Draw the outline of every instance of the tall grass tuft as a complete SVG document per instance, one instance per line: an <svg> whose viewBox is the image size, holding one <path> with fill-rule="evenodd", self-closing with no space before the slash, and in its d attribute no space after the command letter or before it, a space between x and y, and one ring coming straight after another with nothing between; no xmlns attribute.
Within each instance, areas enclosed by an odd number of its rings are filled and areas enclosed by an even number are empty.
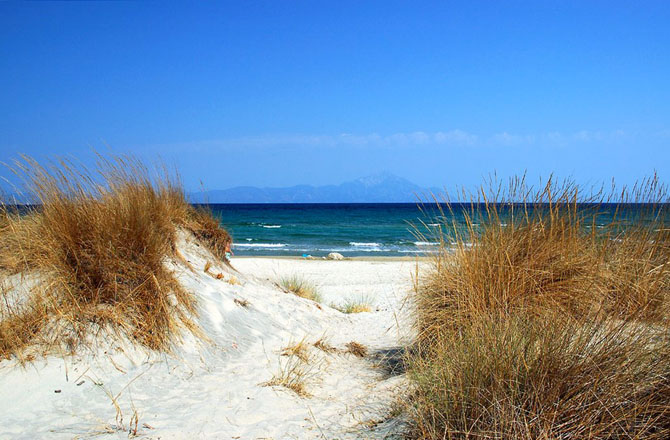
<svg viewBox="0 0 670 440"><path fill-rule="evenodd" d="M322 299L317 287L314 283L301 276L295 274L293 275L281 277L278 282L278 285L287 292L293 293L297 296L319 302L321 302Z"/></svg>
<svg viewBox="0 0 670 440"><path fill-rule="evenodd" d="M414 437L423 439L464 438L528 439L556 439L667 438L670 433L670 338L666 329L628 321L616 322L599 319L590 322L570 319L565 314L530 317L522 314L499 318L479 316L458 332L452 332L435 342L429 354L415 356L408 374L416 387L410 412L414 422Z"/></svg>
<svg viewBox="0 0 670 440"><path fill-rule="evenodd" d="M200 206L199 207L190 209L189 214L184 226L188 230L202 243L211 251L214 256L227 263L228 259L227 253L231 252L232 239L226 230L221 227L220 222L208 208Z"/></svg>
<svg viewBox="0 0 670 440"><path fill-rule="evenodd" d="M62 159L45 166L26 156L11 168L22 180L29 194L39 202L22 215L5 212L0 228L0 270L6 275L14 274L29 275L40 278L30 295L17 301L6 301L0 312L0 355L19 354L26 345L39 342L48 346L66 341L71 348L85 342L88 334L104 329L126 336L151 349L167 350L183 327L196 330L191 318L196 312L195 297L183 289L165 265L167 258L176 256L177 228L213 230L210 219L187 204L179 180L164 169L154 176L138 161L131 157L99 157L93 171ZM205 243L217 253L222 241L230 239L226 232L219 229L215 238Z"/></svg>
<svg viewBox="0 0 670 440"><path fill-rule="evenodd" d="M368 312L372 311L373 298L368 295L360 295L355 298L350 298L346 300L343 304L340 305L334 304L330 306L341 312L347 314L351 314Z"/></svg>
<svg viewBox="0 0 670 440"><path fill-rule="evenodd" d="M490 185L475 195L464 213L447 203L443 209L462 221L443 224L437 240L442 244L429 274L417 285L416 304L418 337L414 353L409 360L409 374L415 386L410 408L415 438L547 438L667 438L670 434L670 344L667 329L670 292L670 242L665 218L668 198L665 188L655 177L625 192L585 192L571 181L559 185L551 181L535 191L521 179L514 180L506 187Z"/></svg>

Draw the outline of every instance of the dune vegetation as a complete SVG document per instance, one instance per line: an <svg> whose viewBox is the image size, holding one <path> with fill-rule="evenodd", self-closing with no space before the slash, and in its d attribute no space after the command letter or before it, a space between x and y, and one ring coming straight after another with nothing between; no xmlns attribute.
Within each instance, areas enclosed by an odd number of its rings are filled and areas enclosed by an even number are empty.
<svg viewBox="0 0 670 440"><path fill-rule="evenodd" d="M319 302L321 302L322 299L317 286L311 281L297 274L281 277L278 282L277 285L285 291L295 294L297 296Z"/></svg>
<svg viewBox="0 0 670 440"><path fill-rule="evenodd" d="M330 306L341 312L347 314L358 313L371 312L373 299L369 296L364 295L360 295L355 298L350 298L340 305L334 304Z"/></svg>
<svg viewBox="0 0 670 440"><path fill-rule="evenodd" d="M166 265L167 259L180 259L176 246L179 228L190 232L222 260L232 240L207 211L195 209L187 203L178 178L162 168L153 174L137 160L129 157L98 157L96 168L90 169L66 160L58 160L45 166L26 156L8 168L20 179L27 195L36 203L18 210L13 204L3 204L0 219L0 279L2 288L0 306L0 356L26 359L27 347L35 347L39 354L54 350L73 352L88 341L88 337L101 331L129 339L151 349L168 350L183 328L197 331L192 318L197 311L194 296L182 288ZM30 294L16 294L17 284L30 286Z"/></svg>
<svg viewBox="0 0 670 440"><path fill-rule="evenodd" d="M473 196L469 208L458 214L448 202L442 208L463 220L443 225L435 238L442 244L429 273L416 284L417 341L408 360L408 373L413 385L408 411L413 438L430 439L573 439L670 438L670 301L670 231L666 222L668 196L665 187L654 177L626 191L586 191L571 182L560 184L550 181L535 191L520 178L505 186L489 185Z"/></svg>

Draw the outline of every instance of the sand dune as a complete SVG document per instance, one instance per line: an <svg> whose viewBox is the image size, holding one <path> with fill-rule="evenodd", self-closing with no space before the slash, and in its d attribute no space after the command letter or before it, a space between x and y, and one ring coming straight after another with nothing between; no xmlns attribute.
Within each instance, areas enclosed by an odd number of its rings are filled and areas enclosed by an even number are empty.
<svg viewBox="0 0 670 440"><path fill-rule="evenodd" d="M22 367L9 360L0 361L0 438L126 438L129 431L148 438L228 438L233 439L388 438L399 431L399 421L388 417L393 402L406 386L402 375L390 374L381 359L401 346L410 335L400 330L407 328L403 303L417 265L410 261L318 261L258 258L233 259L234 269L214 265L207 274L202 270L213 257L185 234L179 240L179 249L191 266L181 262L169 262L183 285L197 296L200 310L198 323L208 341L199 340L187 332L170 355L146 351L134 345L96 341L91 350L73 356L50 356ZM323 305L284 292L274 283L279 277L294 274L313 281L323 295ZM292 366L303 370L304 396L282 386L263 385ZM370 313L344 314L326 305L343 303L350 299L364 299L373 305ZM308 362L281 354L283 347L302 341L308 346ZM364 345L369 353L364 359L346 352L346 344L353 341ZM325 352L312 345L323 336L336 351Z"/></svg>

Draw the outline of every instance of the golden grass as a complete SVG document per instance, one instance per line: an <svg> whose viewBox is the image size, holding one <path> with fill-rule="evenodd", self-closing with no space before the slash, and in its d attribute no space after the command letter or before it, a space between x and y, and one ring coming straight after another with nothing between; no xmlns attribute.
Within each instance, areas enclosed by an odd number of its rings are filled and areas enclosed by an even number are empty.
<svg viewBox="0 0 670 440"><path fill-rule="evenodd" d="M349 299L341 305L332 305L332 307L341 312L347 314L370 312L372 311L371 302L372 302L369 298L363 297L353 299Z"/></svg>
<svg viewBox="0 0 670 440"><path fill-rule="evenodd" d="M270 380L260 385L265 386L280 386L288 389L294 392L301 397L311 397L311 394L307 390L304 379L305 374L301 365L297 364L294 364L288 367L284 367L279 373L274 375Z"/></svg>
<svg viewBox="0 0 670 440"><path fill-rule="evenodd" d="M291 390L301 397L311 397L311 395L307 390L307 381L310 376L310 370L307 362L309 359L306 353L307 349L307 345L303 340L301 343L290 346L282 350L282 355L287 357L286 362L280 362L279 370L269 381L261 383L261 386L280 386Z"/></svg>
<svg viewBox="0 0 670 440"><path fill-rule="evenodd" d="M298 275L292 275L290 276L283 277L279 280L278 284L281 288L300 297L312 300L317 302L321 302L321 297L315 284L304 278Z"/></svg>
<svg viewBox="0 0 670 440"><path fill-rule="evenodd" d="M325 353L332 353L337 351L337 348L336 348L330 344L328 339L325 335L323 336L313 343L313 346L318 349Z"/></svg>
<svg viewBox="0 0 670 440"><path fill-rule="evenodd" d="M346 348L345 353L349 353L354 355L354 356L362 358L366 356L368 352L367 347L355 341L351 341L345 345Z"/></svg>
<svg viewBox="0 0 670 440"><path fill-rule="evenodd" d="M19 303L5 301L0 311L0 356L19 355L28 344L42 343L47 348L68 339L75 346L86 341L87 335L103 330L128 337L151 349L167 350L182 328L196 330L192 318L196 310L194 296L183 289L165 265L166 258L176 257L176 228L181 227L194 231L212 229L212 222L186 203L179 181L164 170L154 176L140 163L132 158L99 156L96 168L92 171L63 160L44 166L27 157L15 163L12 169L22 180L27 190L40 204L22 215L4 212L0 226L0 273L30 275L41 279L29 296ZM230 240L226 232L215 234L196 234L215 253Z"/></svg>
<svg viewBox="0 0 670 440"><path fill-rule="evenodd" d="M670 431L670 339L666 328L658 328L630 321L614 322L601 319L590 322L574 320L564 314L531 317L524 314L505 318L480 316L458 332L452 332L433 344L428 354L414 356L408 374L415 386L409 413L414 422L413 437L422 439L455 438L544 439L574 438L587 439L632 438L667 438Z"/></svg>
<svg viewBox="0 0 670 440"><path fill-rule="evenodd" d="M303 362L309 362L309 345L304 338L302 340L296 343L292 343L287 346L281 350L281 356L295 356Z"/></svg>
<svg viewBox="0 0 670 440"><path fill-rule="evenodd" d="M199 242L203 243L213 255L223 262L228 263L227 253L231 252L232 239L226 230L221 227L219 221L209 209L202 206L195 208L189 206L188 215L182 225L193 234Z"/></svg>
<svg viewBox="0 0 670 440"><path fill-rule="evenodd" d="M601 191L582 196L582 190L570 182L558 185L551 181L536 192L519 180L512 181L506 189L495 185L477 195L464 217L464 226L445 224L436 238L441 244L430 274L418 283L416 295L417 343L407 362L414 389L408 411L413 421L413 437L422 439L465 438L526 439L590 438L667 438L670 434L670 343L667 330L670 283L670 242L665 222L667 194L655 177L630 190L606 195ZM628 202L648 202L632 216L625 205L603 205L613 199ZM610 220L603 226L601 211L610 210ZM587 209L577 202L592 202ZM444 209L456 213L448 203Z"/></svg>

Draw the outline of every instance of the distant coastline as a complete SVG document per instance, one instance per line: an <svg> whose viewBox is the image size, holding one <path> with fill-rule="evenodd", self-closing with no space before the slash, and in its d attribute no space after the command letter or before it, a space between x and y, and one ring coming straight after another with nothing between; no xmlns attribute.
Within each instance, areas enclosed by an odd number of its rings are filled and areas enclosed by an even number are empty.
<svg viewBox="0 0 670 440"><path fill-rule="evenodd" d="M289 187L269 188L262 188L250 186L241 186L220 190L193 192L188 194L188 199L193 203L409 203L416 202L420 199L439 192L438 188L425 188L385 171L384 173L364 177L337 185L316 186L308 185L298 185Z"/></svg>

